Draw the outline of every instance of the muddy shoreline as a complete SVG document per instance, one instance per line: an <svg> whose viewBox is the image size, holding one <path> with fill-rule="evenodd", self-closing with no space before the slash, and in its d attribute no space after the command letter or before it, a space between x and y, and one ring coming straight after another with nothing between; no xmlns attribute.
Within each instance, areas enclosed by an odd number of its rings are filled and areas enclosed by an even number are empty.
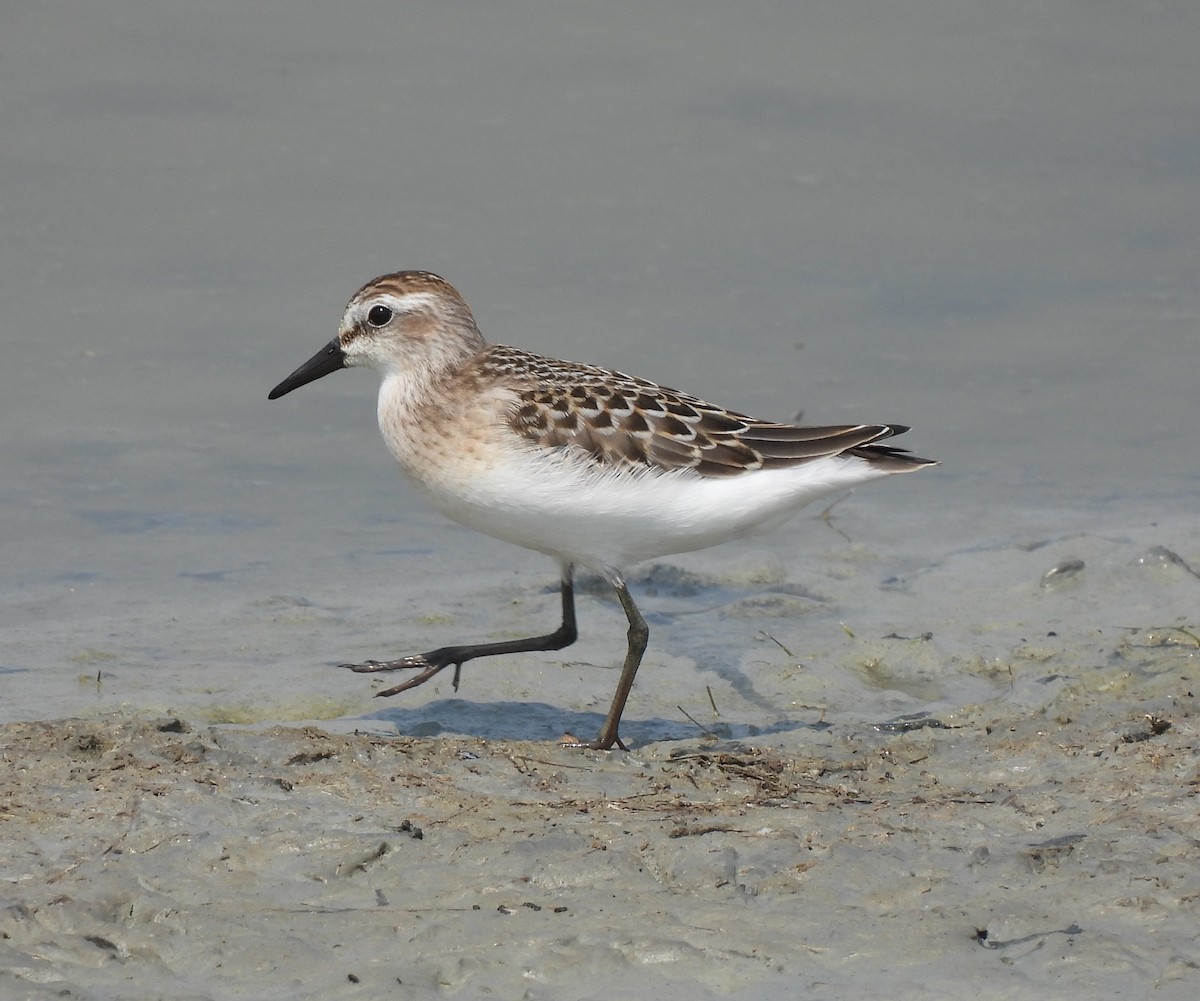
<svg viewBox="0 0 1200 1001"><path fill-rule="evenodd" d="M241 729L122 714L0 727L5 905L0 919L0 983L5 997L592 997L605 996L713 997L856 996L885 979L895 997L959 997L966 985L985 986L990 997L1102 996L1192 996L1198 907L1196 703L1186 680L1168 671L1140 679L1117 698L1067 688L1031 717L977 710L914 729L835 726L781 739L667 741L607 754L532 742L331 733L314 726Z"/></svg>

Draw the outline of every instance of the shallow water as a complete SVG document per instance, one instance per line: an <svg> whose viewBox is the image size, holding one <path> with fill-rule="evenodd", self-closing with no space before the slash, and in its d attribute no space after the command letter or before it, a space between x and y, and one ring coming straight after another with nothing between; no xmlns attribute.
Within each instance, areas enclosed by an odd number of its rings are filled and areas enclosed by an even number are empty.
<svg viewBox="0 0 1200 1001"><path fill-rule="evenodd" d="M1122 692L1160 655L1190 684L1200 591L1197 281L1200 150L1193 62L1200 15L1193 4L958 7L930 1L828 7L766 3L566 6L525 3L329 7L217 4L179 8L124 2L43 6L3 14L0 285L0 520L0 721L176 711L199 725L317 721L330 730L534 740L593 735L607 706L623 644L623 616L601 589L580 598L581 642L565 653L469 664L457 694L445 680L383 703L368 696L387 682L337 670L338 662L544 629L556 618L555 569L544 559L471 534L425 510L396 474L374 428L374 377L343 372L268 405L266 391L332 336L344 300L366 279L393 268L432 268L459 286L490 339L628 370L763 417L906 422L903 443L944 465L855 492L822 519L818 505L770 536L630 572L653 638L622 732L633 746L712 733L799 753L817 734L904 719L1036 714L1064 697L1063 687Z"/></svg>

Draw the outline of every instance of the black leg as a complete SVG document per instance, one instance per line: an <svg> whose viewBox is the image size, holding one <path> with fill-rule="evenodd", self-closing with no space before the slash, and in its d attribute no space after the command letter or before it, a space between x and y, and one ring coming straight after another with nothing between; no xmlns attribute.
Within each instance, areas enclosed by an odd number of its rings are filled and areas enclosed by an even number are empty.
<svg viewBox="0 0 1200 1001"><path fill-rule="evenodd" d="M624 708L647 645L649 633L648 626L636 606L622 578L616 575L611 581L629 622L627 634L627 653L611 706L598 738L585 747L608 750L615 744L622 749L627 750L617 734Z"/></svg>
<svg viewBox="0 0 1200 1001"><path fill-rule="evenodd" d="M573 566L567 563L563 566L561 579L562 623L558 629L547 635L497 642L443 647L423 654L409 656L390 661L370 661L360 664L346 664L342 666L359 673L368 673L412 669L421 670L420 674L403 684L376 693L376 697L388 697L418 686L429 680L450 664L455 667L453 686L457 692L462 664L475 658L520 652L547 651L565 648L577 640L577 632L574 599Z"/></svg>

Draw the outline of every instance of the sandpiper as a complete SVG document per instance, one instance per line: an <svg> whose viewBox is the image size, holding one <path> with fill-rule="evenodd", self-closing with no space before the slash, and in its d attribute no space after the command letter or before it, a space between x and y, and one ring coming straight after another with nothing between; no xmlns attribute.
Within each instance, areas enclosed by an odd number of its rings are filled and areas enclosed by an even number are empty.
<svg viewBox="0 0 1200 1001"><path fill-rule="evenodd" d="M561 566L562 623L550 634L516 640L450 646L398 659L345 665L358 673L418 669L416 677L376 694L388 697L422 684L452 664L456 690L462 665L475 657L563 649L577 639L573 579L577 564L594 570L611 584L628 619L627 652L613 701L597 739L585 746L602 749L620 746L619 723L647 643L649 631L624 582L621 570L641 560L700 549L778 526L816 497L884 476L936 464L880 442L909 429L902 425L874 424L806 427L751 418L643 379L595 366L568 362L485 342L464 299L447 281L427 271L403 271L376 278L354 293L345 310L337 336L269 393L272 400L344 367L370 366L382 376L377 419L386 444L409 479L436 509L473 529L555 558Z"/></svg>

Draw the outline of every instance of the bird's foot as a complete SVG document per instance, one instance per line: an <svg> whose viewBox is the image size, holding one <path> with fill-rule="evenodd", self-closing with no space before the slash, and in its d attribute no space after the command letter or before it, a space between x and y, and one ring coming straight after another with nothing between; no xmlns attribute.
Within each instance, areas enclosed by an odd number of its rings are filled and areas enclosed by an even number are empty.
<svg viewBox="0 0 1200 1001"><path fill-rule="evenodd" d="M403 684L378 692L375 697L389 697L419 686L432 678L447 666L454 665L453 687L456 692L459 686L462 658L458 651L453 648L442 648L424 654L412 655L388 661L369 660L359 664L344 664L340 666L356 673L370 673L403 670L419 670L421 673Z"/></svg>
<svg viewBox="0 0 1200 1001"><path fill-rule="evenodd" d="M621 750L627 752L628 748L615 733L611 738L606 740L603 734L595 740L589 742L579 741L570 734L566 734L559 742L563 748L602 750L611 750L614 745Z"/></svg>
<svg viewBox="0 0 1200 1001"><path fill-rule="evenodd" d="M424 669L430 666L427 654L408 656L389 661L371 660L356 664L346 663L339 666L357 673L369 673L411 669Z"/></svg>

